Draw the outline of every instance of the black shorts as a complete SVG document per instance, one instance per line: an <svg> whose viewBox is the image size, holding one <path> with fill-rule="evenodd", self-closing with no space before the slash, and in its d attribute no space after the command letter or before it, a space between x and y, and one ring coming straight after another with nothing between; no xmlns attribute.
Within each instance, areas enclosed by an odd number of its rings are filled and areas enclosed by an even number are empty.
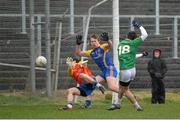
<svg viewBox="0 0 180 120"><path fill-rule="evenodd" d="M129 85L131 82L132 81L126 82L119 81L119 84L122 86L129 86Z"/></svg>
<svg viewBox="0 0 180 120"><path fill-rule="evenodd" d="M80 91L80 95L84 97L87 97L87 95L85 91L79 87L75 87Z"/></svg>

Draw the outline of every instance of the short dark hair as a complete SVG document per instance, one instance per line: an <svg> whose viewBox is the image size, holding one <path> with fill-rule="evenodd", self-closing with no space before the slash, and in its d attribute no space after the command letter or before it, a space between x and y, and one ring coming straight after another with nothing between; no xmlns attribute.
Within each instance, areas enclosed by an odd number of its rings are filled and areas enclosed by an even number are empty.
<svg viewBox="0 0 180 120"><path fill-rule="evenodd" d="M137 38L137 35L135 31L131 31L127 34L127 38L131 40L135 40L133 39Z"/></svg>

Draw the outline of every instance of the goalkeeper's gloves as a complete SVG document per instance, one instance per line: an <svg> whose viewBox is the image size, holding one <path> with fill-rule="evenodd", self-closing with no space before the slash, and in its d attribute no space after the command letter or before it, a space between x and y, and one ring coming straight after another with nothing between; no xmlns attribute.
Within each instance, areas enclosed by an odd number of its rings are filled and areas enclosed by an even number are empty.
<svg viewBox="0 0 180 120"><path fill-rule="evenodd" d="M148 56L148 52L144 51L142 54L144 55L142 56Z"/></svg>
<svg viewBox="0 0 180 120"><path fill-rule="evenodd" d="M100 40L104 41L108 41L109 39L108 33L106 32L104 32L100 34Z"/></svg>
<svg viewBox="0 0 180 120"><path fill-rule="evenodd" d="M69 56L66 60L66 63L69 68L72 68L73 66L73 59L70 57Z"/></svg>
<svg viewBox="0 0 180 120"><path fill-rule="evenodd" d="M133 19L132 24L135 28L140 28L141 26L139 22L134 20Z"/></svg>
<svg viewBox="0 0 180 120"><path fill-rule="evenodd" d="M77 35L76 38L76 43L77 45L81 45L83 43L82 39L82 35Z"/></svg>

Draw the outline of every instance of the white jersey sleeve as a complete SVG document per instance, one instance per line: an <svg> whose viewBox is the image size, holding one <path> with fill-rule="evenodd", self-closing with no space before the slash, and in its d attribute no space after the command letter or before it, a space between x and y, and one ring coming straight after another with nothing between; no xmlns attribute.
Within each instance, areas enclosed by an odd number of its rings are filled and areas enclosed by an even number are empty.
<svg viewBox="0 0 180 120"><path fill-rule="evenodd" d="M143 55L141 52L140 54L136 54L136 59L142 57Z"/></svg>
<svg viewBox="0 0 180 120"><path fill-rule="evenodd" d="M142 36L140 36L143 41L147 38L148 35L145 29L143 29L145 28L141 26L139 29L140 29L141 35Z"/></svg>

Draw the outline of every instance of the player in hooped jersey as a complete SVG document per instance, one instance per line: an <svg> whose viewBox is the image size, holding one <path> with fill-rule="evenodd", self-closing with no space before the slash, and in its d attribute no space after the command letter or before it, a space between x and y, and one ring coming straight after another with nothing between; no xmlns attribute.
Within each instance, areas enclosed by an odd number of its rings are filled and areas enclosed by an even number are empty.
<svg viewBox="0 0 180 120"><path fill-rule="evenodd" d="M120 93L119 98L120 96L120 102L123 95L127 95L126 96L131 102L134 106L137 111L141 111L143 110L137 101L132 93L129 89L129 85L131 81L135 78L136 71L135 66L136 55L138 48L142 42L146 39L148 35L146 31L137 21L133 21L132 23L135 28L139 28L140 32L141 32L141 36L137 37L136 33L133 31L129 32L126 39L125 39L121 41L120 42L118 46L118 56L119 62L120 68L119 66L120 72L120 82L119 80L120 86Z"/></svg>
<svg viewBox="0 0 180 120"><path fill-rule="evenodd" d="M91 57L100 69L102 73L96 76L96 80L101 83L104 82L106 82L109 90L113 91L117 93L119 93L119 84L118 86L115 82L117 78L117 74L118 74L117 70L114 65L111 59L110 53L109 51L112 46L112 42L109 38L108 33L103 33L99 36L95 34L93 34L90 38L90 44L92 48L92 49L85 51L81 51L80 46L80 45L82 42L82 36L80 35L76 36L76 54L80 56L89 57ZM107 42L103 44L100 44L100 40L105 41ZM119 107L116 108L120 109Z"/></svg>

